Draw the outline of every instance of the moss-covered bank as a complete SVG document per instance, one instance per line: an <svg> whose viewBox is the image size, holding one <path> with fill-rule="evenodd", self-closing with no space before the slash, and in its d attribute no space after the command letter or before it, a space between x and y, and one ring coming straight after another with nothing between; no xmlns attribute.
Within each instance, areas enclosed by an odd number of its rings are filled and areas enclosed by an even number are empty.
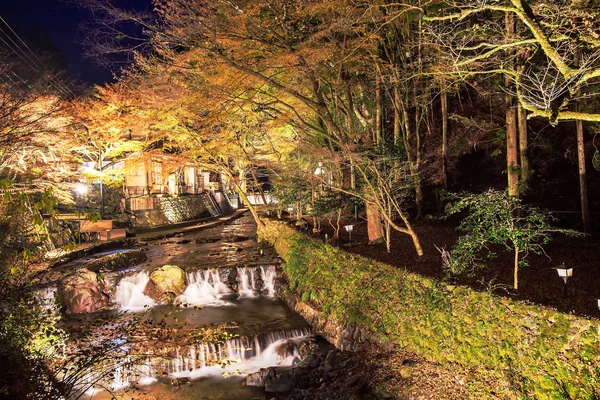
<svg viewBox="0 0 600 400"><path fill-rule="evenodd" d="M308 238L282 222L270 221L259 233L261 239L273 245L286 262L283 269L291 288L303 299L316 303L327 314L342 322L368 328L375 340L405 347L433 361L442 363L455 362L467 367L481 367L495 371L499 379L508 381L527 398L550 399L594 399L600 397L600 321L561 313L552 309L502 298L458 286L451 290L439 282L358 256L351 255L339 249Z"/></svg>

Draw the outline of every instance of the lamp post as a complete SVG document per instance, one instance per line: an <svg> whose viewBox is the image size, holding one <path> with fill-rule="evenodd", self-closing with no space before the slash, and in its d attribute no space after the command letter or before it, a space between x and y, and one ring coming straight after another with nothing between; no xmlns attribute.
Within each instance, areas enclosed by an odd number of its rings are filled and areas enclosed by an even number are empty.
<svg viewBox="0 0 600 400"><path fill-rule="evenodd" d="M76 194L76 205L80 214L81 211L81 201L83 196L88 193L88 189L87 185L80 183L79 183L75 186L74 190Z"/></svg>
<svg viewBox="0 0 600 400"><path fill-rule="evenodd" d="M560 266L558 266L554 268L557 272L559 277L563 279L564 283L564 295L566 298L568 294L567 289L567 283L568 279L572 276L573 272L573 268L568 268L563 264Z"/></svg>
<svg viewBox="0 0 600 400"><path fill-rule="evenodd" d="M82 208L81 204L82 198L88 191L88 187L85 184L79 183L74 187L75 196L76 210L77 217L81 219L81 208ZM81 243L81 221L78 221L77 225L78 229L78 233L77 238L79 243Z"/></svg>
<svg viewBox="0 0 600 400"><path fill-rule="evenodd" d="M349 241L351 244L351 237L354 225L345 225L344 228L349 234Z"/></svg>

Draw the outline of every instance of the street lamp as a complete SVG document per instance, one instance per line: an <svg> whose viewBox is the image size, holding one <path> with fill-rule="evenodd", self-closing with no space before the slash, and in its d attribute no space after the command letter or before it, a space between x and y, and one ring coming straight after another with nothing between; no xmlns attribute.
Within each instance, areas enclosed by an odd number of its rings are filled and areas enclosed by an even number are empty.
<svg viewBox="0 0 600 400"><path fill-rule="evenodd" d="M82 202L82 198L88 191L88 186L82 183L79 183L74 186L76 208L77 214L77 218L81 218L82 211L82 207L81 202ZM77 227L78 233L77 238L79 243L81 243L81 221L77 221Z"/></svg>
<svg viewBox="0 0 600 400"><path fill-rule="evenodd" d="M349 234L349 240L351 243L351 237L354 226L355 225L345 225L344 228Z"/></svg>
<svg viewBox="0 0 600 400"><path fill-rule="evenodd" d="M88 189L87 185L79 183L79 184L76 185L74 189L80 196L87 194L88 190Z"/></svg>
<svg viewBox="0 0 600 400"><path fill-rule="evenodd" d="M77 211L80 215L81 213L82 204L81 204L83 196L87 194L88 192L88 186L82 183L77 183L74 188L76 204Z"/></svg>
<svg viewBox="0 0 600 400"><path fill-rule="evenodd" d="M573 272L573 268L568 268L563 264L560 266L558 266L554 268L557 272L560 278L562 278L564 282L564 294L566 298L567 296L567 283L568 279L572 276Z"/></svg>

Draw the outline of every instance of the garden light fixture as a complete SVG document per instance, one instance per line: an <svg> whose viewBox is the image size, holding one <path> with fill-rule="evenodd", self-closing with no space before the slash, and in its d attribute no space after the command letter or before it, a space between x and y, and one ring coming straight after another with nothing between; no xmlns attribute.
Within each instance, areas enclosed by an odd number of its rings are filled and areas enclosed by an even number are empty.
<svg viewBox="0 0 600 400"><path fill-rule="evenodd" d="M326 172L321 161L320 163L319 161L318 166L314 172L314 175L318 175L317 176L321 175L325 175Z"/></svg>
<svg viewBox="0 0 600 400"><path fill-rule="evenodd" d="M344 228L349 234L349 240L351 243L351 237L354 226L355 225L345 225Z"/></svg>
<svg viewBox="0 0 600 400"><path fill-rule="evenodd" d="M573 272L573 268L568 268L563 264L554 268L557 272L560 278L562 278L564 282L564 289L565 297L567 297L567 283L568 279L572 276Z"/></svg>

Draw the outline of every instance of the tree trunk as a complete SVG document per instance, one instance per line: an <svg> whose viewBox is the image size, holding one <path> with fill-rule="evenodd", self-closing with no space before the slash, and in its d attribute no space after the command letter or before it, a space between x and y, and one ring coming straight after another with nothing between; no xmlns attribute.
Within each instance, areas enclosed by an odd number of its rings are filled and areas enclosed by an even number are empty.
<svg viewBox="0 0 600 400"><path fill-rule="evenodd" d="M506 156L507 162L508 190L511 196L519 196L518 188L519 184L518 165L517 138L516 109L511 105L512 101L507 99L511 96L507 96L506 123L506 142L507 152Z"/></svg>
<svg viewBox="0 0 600 400"><path fill-rule="evenodd" d="M401 146L401 124L402 122L399 107L400 101L400 96L398 86L397 88L397 84L394 88L394 131L393 136L394 144L394 148L397 149Z"/></svg>
<svg viewBox="0 0 600 400"><path fill-rule="evenodd" d="M383 237L384 235L380 212L377 206L373 203L367 202L366 205L366 209L368 228L368 232L369 244L374 244L383 242Z"/></svg>
<svg viewBox="0 0 600 400"><path fill-rule="evenodd" d="M417 211L417 217L418 219L422 218L423 214L424 195L423 193L422 184L421 180L419 176L417 176L417 182L415 186L415 200Z"/></svg>
<svg viewBox="0 0 600 400"><path fill-rule="evenodd" d="M264 222L260 219L256 209L249 201L247 197L245 192L238 183L233 180L234 184L234 187L242 199L243 203L245 203L247 208L249 209L257 224L259 230L265 226Z"/></svg>
<svg viewBox="0 0 600 400"><path fill-rule="evenodd" d="M576 124L577 147L578 157L579 182L580 186L580 195L581 211L583 226L583 231L588 234L590 230L590 220L588 200L587 179L586 175L585 152L585 146L583 126L583 121L577 119ZM579 64L581 56L579 51L576 55L577 66ZM577 110L579 110L579 100L577 103ZM580 94L578 90L577 95Z"/></svg>
<svg viewBox="0 0 600 400"><path fill-rule="evenodd" d="M255 172L254 167L251 166L250 169L253 179L253 180L259 191L261 197L265 206L269 204L268 203L266 197L262 188L262 186L258 180Z"/></svg>
<svg viewBox="0 0 600 400"><path fill-rule="evenodd" d="M247 191L247 184L245 176L244 168L240 168L239 173L238 171L240 191L241 189L245 194ZM243 204L246 204L247 197L245 195L244 197L240 196L241 199Z"/></svg>
<svg viewBox="0 0 600 400"><path fill-rule="evenodd" d="M518 196L518 186L519 182L518 167L518 155L517 142L518 138L517 115L516 109L512 95L506 94L505 98L506 114L506 146L507 150L506 154L508 183L508 191L511 196ZM507 13L505 21L506 29L506 34L508 41L514 35L515 27L514 17L512 13ZM509 75L505 75L505 86L508 90L512 85L512 81ZM508 66L512 69L513 65Z"/></svg>
<svg viewBox="0 0 600 400"><path fill-rule="evenodd" d="M376 145L381 146L383 143L383 92L382 88L381 79L377 73L376 82L376 98L375 121L375 127L374 131L375 135L375 141Z"/></svg>
<svg viewBox="0 0 600 400"><path fill-rule="evenodd" d="M409 224L407 224L407 228L411 237L414 246L417 253L419 257L423 256L424 253L419 239L417 235Z"/></svg>
<svg viewBox="0 0 600 400"><path fill-rule="evenodd" d="M448 118L447 97L447 93L444 87L441 92L441 102L442 124L442 183L444 188L447 188L448 184L447 162L448 140Z"/></svg>
<svg viewBox="0 0 600 400"><path fill-rule="evenodd" d="M519 103L518 108L518 119L519 141L520 166L521 192L529 187L530 171L528 155L528 135L527 112Z"/></svg>
<svg viewBox="0 0 600 400"><path fill-rule="evenodd" d="M405 131L404 134L404 144L410 171L415 177L415 202L417 210L417 218L421 218L423 200L422 183L420 177L418 176L419 170L418 171L419 166L420 150L419 141L415 139L416 143L414 153L411 143L411 139L413 135L410 122L409 115L406 104L402 104L402 113L404 120ZM415 131L415 137L417 137L419 133Z"/></svg>
<svg viewBox="0 0 600 400"><path fill-rule="evenodd" d="M519 258L519 251L518 247L515 247L514 262L514 267L513 288L518 291L518 278Z"/></svg>
<svg viewBox="0 0 600 400"><path fill-rule="evenodd" d="M583 121L579 120L576 123L577 139L578 161L579 172L580 194L581 210L583 225L583 231L588 234L590 230L590 220L588 200L587 180L586 176L585 151L583 129Z"/></svg>

